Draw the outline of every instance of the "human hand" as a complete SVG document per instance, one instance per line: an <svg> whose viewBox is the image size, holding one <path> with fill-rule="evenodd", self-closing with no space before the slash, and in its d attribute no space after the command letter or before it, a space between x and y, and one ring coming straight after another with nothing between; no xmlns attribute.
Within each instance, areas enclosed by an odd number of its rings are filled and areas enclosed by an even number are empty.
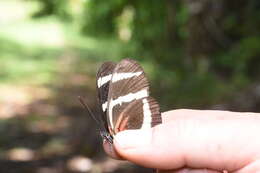
<svg viewBox="0 0 260 173"><path fill-rule="evenodd" d="M244 173L251 173L260 172L260 114L252 113L243 113L224 111L211 111L189 110L174 110L162 114L163 123L147 130L129 130L123 131L117 134L114 139L114 150L106 143L104 143L104 149L111 157L122 158L146 167L158 169L158 172L179 172L177 173L187 172L191 173L204 172L213 173L227 171L225 172Z"/></svg>

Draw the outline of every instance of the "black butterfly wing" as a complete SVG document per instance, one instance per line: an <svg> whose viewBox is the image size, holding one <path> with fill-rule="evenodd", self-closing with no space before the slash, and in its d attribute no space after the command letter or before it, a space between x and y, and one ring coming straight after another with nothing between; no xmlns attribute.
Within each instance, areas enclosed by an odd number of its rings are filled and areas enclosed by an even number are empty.
<svg viewBox="0 0 260 173"><path fill-rule="evenodd" d="M96 83L98 94L98 102L100 106L99 108L101 113L101 116L100 116L102 120L101 121L103 124L106 130L108 131L108 127L106 115L107 109L107 102L109 89L110 79L111 81L113 71L116 65L116 63L110 62L106 62L102 64L97 73L96 80L97 80Z"/></svg>
<svg viewBox="0 0 260 173"><path fill-rule="evenodd" d="M153 99L149 97L149 84L147 79L142 68L136 61L129 59L124 59L116 65L110 82L110 86L108 96L108 107L107 112L108 124L110 128L110 133L114 134L125 129L138 129L143 127L144 121L149 120L149 122L146 122L151 128L152 124L157 124L161 122L159 107L157 103ZM157 122L152 122L154 116ZM152 113L152 109L157 110Z"/></svg>

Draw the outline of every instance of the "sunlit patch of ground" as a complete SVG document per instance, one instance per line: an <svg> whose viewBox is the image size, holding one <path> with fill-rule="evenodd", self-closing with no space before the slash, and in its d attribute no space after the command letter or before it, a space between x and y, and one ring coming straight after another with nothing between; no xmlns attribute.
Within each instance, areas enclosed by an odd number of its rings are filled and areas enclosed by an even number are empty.
<svg viewBox="0 0 260 173"><path fill-rule="evenodd" d="M61 27L62 27L59 23L54 20L50 19L52 20L45 20L41 22L36 22L29 20L25 23L14 23L6 25L1 31L0 33L2 36L7 35L9 39L13 39L17 41L19 43L25 45L35 46L54 47L63 47L65 43L64 36L64 34ZM19 28L19 32L17 32L17 28Z"/></svg>
<svg viewBox="0 0 260 173"><path fill-rule="evenodd" d="M11 118L18 115L21 116L26 116L30 110L28 109L31 109L27 106L31 104L36 100L40 100L49 98L51 96L51 92L49 89L41 87L25 86L6 85L2 85L1 87L0 85L0 119L4 119ZM55 108L50 105L45 105L48 110L49 115L50 114L55 114Z"/></svg>
<svg viewBox="0 0 260 173"><path fill-rule="evenodd" d="M30 19L32 14L39 8L39 6L36 1L34 3L30 2L15 0L10 1L0 1L0 27L1 25L0 35L3 37L7 37L11 39L15 40L23 45L38 46L60 47L64 45L64 34L61 27L60 22L54 19L48 20L39 21L35 21Z"/></svg>
<svg viewBox="0 0 260 173"><path fill-rule="evenodd" d="M2 0L0 3L0 12L1 10L0 17L0 25L2 24L6 24L16 22L25 19L37 8L37 4L35 3L27 3L24 1L14 0L4 1Z"/></svg>
<svg viewBox="0 0 260 173"><path fill-rule="evenodd" d="M35 154L33 150L26 148L14 148L7 152L7 155L8 159L18 161L29 161L34 159L34 154Z"/></svg>
<svg viewBox="0 0 260 173"><path fill-rule="evenodd" d="M59 133L65 129L67 129L69 125L69 118L65 116L59 116L58 110L57 106L52 103L52 100L54 95L50 88L48 88L41 86L30 86L0 85L0 119L2 125L6 124L10 129L14 125L18 127L9 131L11 133L6 134L6 138L11 137L14 132L17 139L14 138L14 143L10 143L12 145L17 142L16 147L13 148L5 152L6 153L6 157L12 160L29 160L34 159L35 152L42 155L47 155L55 154L64 153L64 151L68 151L66 143L63 138L54 138L45 143L42 147L37 150L37 152L29 148L27 144L23 148L19 147L23 143L19 143L19 136L22 136L27 133L33 135L40 140L41 138L44 139L46 135L50 136L56 133ZM1 141L9 145L10 142L7 138L6 141ZM31 137L27 135L26 137L29 141ZM31 140L32 144L38 142ZM18 129L17 133L15 129ZM42 134L47 134L43 136ZM25 142L24 140L21 141Z"/></svg>
<svg viewBox="0 0 260 173"><path fill-rule="evenodd" d="M74 157L69 160L68 159L67 165L70 170L75 171L82 172L86 172L91 170L93 165L92 161L88 158L83 156L76 156Z"/></svg>

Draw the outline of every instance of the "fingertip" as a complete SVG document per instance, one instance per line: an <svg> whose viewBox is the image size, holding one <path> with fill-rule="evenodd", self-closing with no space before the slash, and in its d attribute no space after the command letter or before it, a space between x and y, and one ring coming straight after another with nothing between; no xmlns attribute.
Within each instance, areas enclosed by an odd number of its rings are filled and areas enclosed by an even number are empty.
<svg viewBox="0 0 260 173"><path fill-rule="evenodd" d="M124 158L134 163L147 167L152 167L148 164L146 164L147 162L147 156L149 161L149 159L151 154L153 153L151 147L152 147L151 143L152 137L152 133L150 129L146 130L128 130L120 132L114 137L114 145L116 149L117 152Z"/></svg>
<svg viewBox="0 0 260 173"><path fill-rule="evenodd" d="M139 165L150 168L169 168L169 162L170 161L165 160L165 154L168 155L163 150L154 143L154 133L155 129L153 128L154 129L136 130L127 130L119 133L115 136L114 141L114 145L118 153L124 158L130 161ZM166 162L166 167L164 163L161 162ZM171 166L170 166L171 169L173 167Z"/></svg>
<svg viewBox="0 0 260 173"><path fill-rule="evenodd" d="M137 148L144 146L150 145L152 140L152 129L147 129L145 130L129 130L123 131L117 134L116 135L114 139L115 144L116 148L123 150L125 150Z"/></svg>

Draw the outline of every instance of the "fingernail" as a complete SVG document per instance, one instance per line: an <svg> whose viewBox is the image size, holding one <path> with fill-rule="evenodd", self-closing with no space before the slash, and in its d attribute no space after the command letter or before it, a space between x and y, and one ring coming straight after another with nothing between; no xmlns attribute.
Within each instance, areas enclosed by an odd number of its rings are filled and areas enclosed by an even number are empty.
<svg viewBox="0 0 260 173"><path fill-rule="evenodd" d="M144 130L129 130L123 131L117 134L116 135L114 139L115 142L120 148L125 149L140 147L149 145L150 143L151 145L152 135L152 131L151 129L148 129Z"/></svg>

